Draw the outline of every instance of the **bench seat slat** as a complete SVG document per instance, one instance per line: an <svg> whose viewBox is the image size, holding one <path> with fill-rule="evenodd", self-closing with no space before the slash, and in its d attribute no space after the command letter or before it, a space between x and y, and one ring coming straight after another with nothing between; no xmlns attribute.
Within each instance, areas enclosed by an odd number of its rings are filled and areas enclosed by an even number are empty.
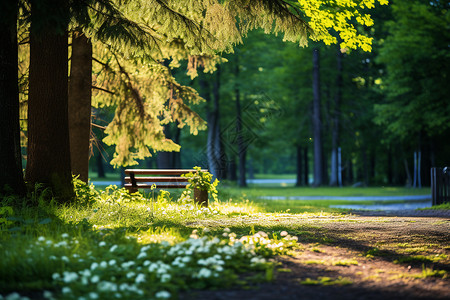
<svg viewBox="0 0 450 300"><path fill-rule="evenodd" d="M187 183L183 184L155 184L156 188L160 189L169 188L185 188L187 184ZM137 184L137 186L135 188L150 188L154 185L152 184ZM124 187L129 188L133 188L133 185L128 183L124 185Z"/></svg>
<svg viewBox="0 0 450 300"><path fill-rule="evenodd" d="M182 177L135 177L135 181L138 182L188 182L188 178ZM125 181L128 182L132 182L131 177L125 177Z"/></svg>
<svg viewBox="0 0 450 300"><path fill-rule="evenodd" d="M190 172L197 172L197 170L193 169L163 169L159 170L155 169L128 169L124 170L125 174L129 174L133 173L136 175L153 175L151 174L158 175L177 175L186 174ZM204 171L208 171L206 170L201 170Z"/></svg>

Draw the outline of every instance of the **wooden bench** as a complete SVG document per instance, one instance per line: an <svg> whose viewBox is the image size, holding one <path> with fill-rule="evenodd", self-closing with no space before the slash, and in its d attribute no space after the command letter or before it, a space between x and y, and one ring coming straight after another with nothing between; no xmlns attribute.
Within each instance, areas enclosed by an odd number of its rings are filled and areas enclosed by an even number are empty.
<svg viewBox="0 0 450 300"><path fill-rule="evenodd" d="M189 183L187 177L181 177L182 174L193 173L198 171L194 169L125 169L125 187L132 193L136 192L140 189L150 189L155 186L158 189L185 188ZM208 192L197 189L194 189L194 201L199 205L207 207L208 205ZM202 169L202 171L208 171Z"/></svg>

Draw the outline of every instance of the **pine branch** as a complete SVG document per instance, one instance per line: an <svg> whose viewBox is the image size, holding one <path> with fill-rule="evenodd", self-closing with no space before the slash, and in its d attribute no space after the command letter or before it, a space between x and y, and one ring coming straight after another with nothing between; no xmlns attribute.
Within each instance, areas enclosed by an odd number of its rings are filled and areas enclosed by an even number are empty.
<svg viewBox="0 0 450 300"><path fill-rule="evenodd" d="M96 86L92 85L91 87L94 89L102 91L108 93L112 95L116 95L117 94L109 90Z"/></svg>
<svg viewBox="0 0 450 300"><path fill-rule="evenodd" d="M113 54L114 56L117 64L119 68L121 74L126 75L124 76L128 79L125 83L131 92L132 99L133 99L139 112L139 114L142 120L145 120L145 115L144 102L139 94L139 93L132 84L132 81L130 76L122 66L114 52Z"/></svg>

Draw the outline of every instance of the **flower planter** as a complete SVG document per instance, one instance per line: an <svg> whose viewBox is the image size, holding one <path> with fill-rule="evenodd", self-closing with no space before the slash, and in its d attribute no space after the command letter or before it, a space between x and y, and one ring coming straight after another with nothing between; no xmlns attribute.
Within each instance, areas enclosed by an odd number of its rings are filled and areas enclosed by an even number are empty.
<svg viewBox="0 0 450 300"><path fill-rule="evenodd" d="M208 207L208 191L204 190L201 190L197 188L194 188L194 202L203 207Z"/></svg>

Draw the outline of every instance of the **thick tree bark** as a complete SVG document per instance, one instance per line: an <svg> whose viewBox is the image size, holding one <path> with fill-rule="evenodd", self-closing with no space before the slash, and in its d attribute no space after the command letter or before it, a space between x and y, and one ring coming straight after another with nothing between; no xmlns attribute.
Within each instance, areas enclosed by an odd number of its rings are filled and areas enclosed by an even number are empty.
<svg viewBox="0 0 450 300"><path fill-rule="evenodd" d="M320 91L320 58L319 49L315 48L313 51L313 122L314 144L314 186L317 187L323 185L323 156L322 133L321 106Z"/></svg>
<svg viewBox="0 0 450 300"><path fill-rule="evenodd" d="M54 23L66 18L68 6L66 2L53 0L35 5L32 1L32 21L30 31L30 61L28 115L28 160L26 170L26 179L30 184L42 183L52 188L54 196L61 202L69 201L73 196L69 138L68 115L68 45L67 24ZM48 14L52 14L51 19Z"/></svg>
<svg viewBox="0 0 450 300"><path fill-rule="evenodd" d="M340 118L340 105L342 97L343 81L342 53L338 44L337 51L337 66L336 89L336 93L334 99L333 123L332 132L332 144L331 163L331 167L330 186L338 186L338 174L339 170L338 163L339 160L338 155L339 142Z"/></svg>
<svg viewBox="0 0 450 300"><path fill-rule="evenodd" d="M69 89L69 121L70 143L71 166L73 175L79 175L80 180L87 182L88 178L90 147L91 117L92 77L92 45L89 39L81 32L74 32L72 36L72 50L70 74Z"/></svg>
<svg viewBox="0 0 450 300"><path fill-rule="evenodd" d="M0 20L1 27L0 34L0 93L1 97L0 102L0 194L4 191L5 186L8 186L14 194L21 195L25 195L25 187L23 178L22 161L20 146L19 104L18 77L18 67L17 29L16 25L17 19L18 1L7 0L3 6L7 11L3 11L5 17Z"/></svg>

